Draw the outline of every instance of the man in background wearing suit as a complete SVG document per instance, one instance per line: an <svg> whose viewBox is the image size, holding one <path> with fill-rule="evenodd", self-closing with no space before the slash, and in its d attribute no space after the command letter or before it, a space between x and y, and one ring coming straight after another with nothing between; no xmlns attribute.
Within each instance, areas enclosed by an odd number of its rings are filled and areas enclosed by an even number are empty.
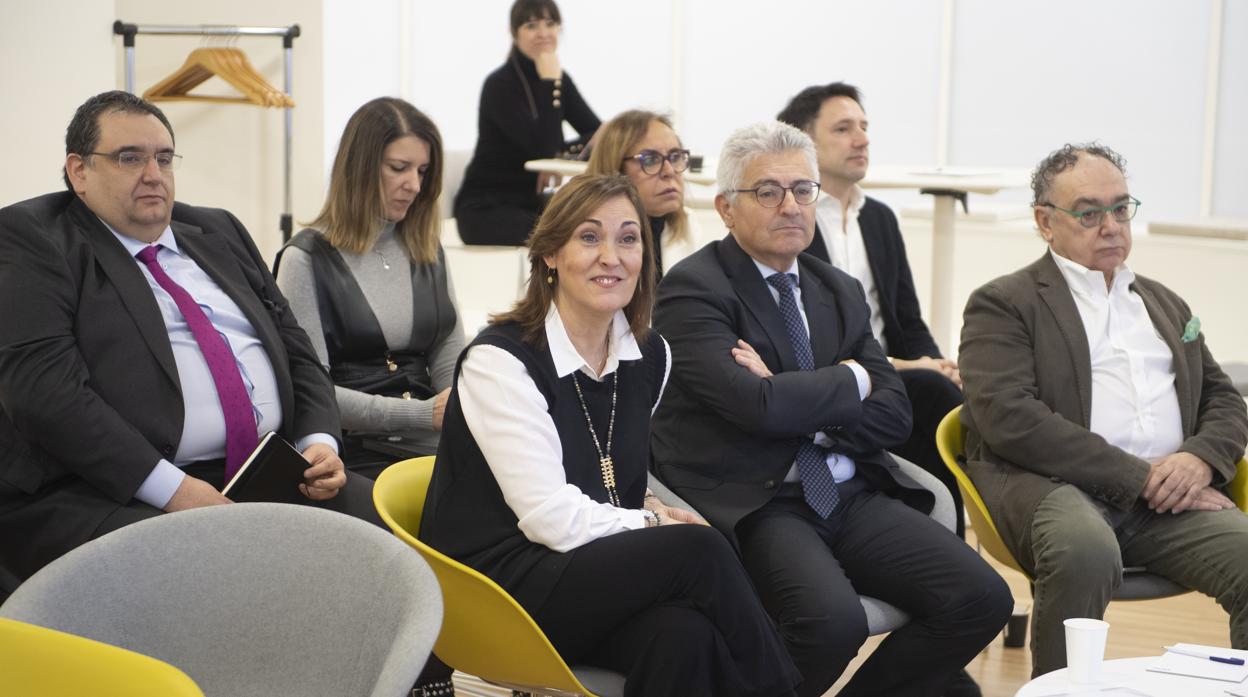
<svg viewBox="0 0 1248 697"><path fill-rule="evenodd" d="M1108 147L1069 144L1045 157L1032 176L1034 219L1049 249L1037 262L975 290L967 305L959 355L964 381L967 467L1010 551L1034 579L1033 676L1061 668L1066 664L1063 619L1075 617L1101 618L1127 566L1136 566L1212 596L1230 613L1232 646L1248 650L1248 520L1221 491L1233 478L1248 441L1248 421L1244 402L1207 348L1198 320L1183 300L1161 284L1133 273L1125 263L1132 246L1130 222L1140 203L1128 193L1123 160Z"/></svg>
<svg viewBox="0 0 1248 697"><path fill-rule="evenodd" d="M343 488L347 481L337 451L339 420L332 384L290 311L248 234L229 212L174 203L174 136L168 120L157 107L128 93L115 91L97 95L79 107L67 131L64 176L69 191L45 195L0 210L0 530L0 566L19 581L70 549L119 527L166 512L230 502L219 491L227 475L246 458L262 433L274 429L296 444L310 464L300 491L308 498L344 512L365 513L369 491Z"/></svg>
<svg viewBox="0 0 1248 697"><path fill-rule="evenodd" d="M913 425L909 439L892 451L939 478L947 487L956 504L958 537L965 537L961 495L954 478L943 463L935 444L935 430L945 414L962 403L961 381L956 362L943 357L922 316L897 219L884 203L866 196L859 183L865 177L869 162L868 123L857 88L841 81L825 85L808 87L795 96L776 118L810 134L818 154L821 194L815 206L816 232L807 252L853 276L862 284L871 313L871 330L902 380L912 407Z"/></svg>
<svg viewBox="0 0 1248 697"><path fill-rule="evenodd" d="M1013 603L1006 585L975 552L924 514L932 505L931 495L902 474L884 449L905 441L911 412L900 380L873 337L860 284L842 272L804 253L814 232L814 203L818 190L814 148L809 136L790 126L773 121L742 129L727 139L720 159L716 207L731 234L686 258L666 275L657 294L655 326L671 344L673 366L669 384L654 420L652 444L657 475L733 541L804 678L799 695L823 695L867 638L867 622L857 594L874 596L908 611L913 620L890 635L854 676L841 695L951 695L946 686L1007 621Z"/></svg>

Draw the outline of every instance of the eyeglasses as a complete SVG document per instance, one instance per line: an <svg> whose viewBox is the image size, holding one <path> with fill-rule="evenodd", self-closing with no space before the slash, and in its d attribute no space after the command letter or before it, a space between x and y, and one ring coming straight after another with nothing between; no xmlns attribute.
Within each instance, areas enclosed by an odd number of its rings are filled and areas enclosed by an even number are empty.
<svg viewBox="0 0 1248 697"><path fill-rule="evenodd" d="M674 149L665 154L655 150L647 149L636 155L626 158L625 161L634 160L638 161L644 173L653 175L659 173L665 160L669 162L676 173L684 172L688 168L690 157L690 151L686 149Z"/></svg>
<svg viewBox="0 0 1248 697"><path fill-rule="evenodd" d="M85 154L105 157L112 160L121 168L127 170L140 170L146 167L150 159L155 159L160 170L168 171L177 169L183 156L170 152L161 152L150 154L136 151L124 150L109 153L99 152L90 152Z"/></svg>
<svg viewBox="0 0 1248 697"><path fill-rule="evenodd" d="M1055 209L1077 218L1083 228L1095 228L1101 225L1107 212L1111 214L1114 220L1118 222L1126 222L1132 219L1137 212L1141 202L1133 197L1128 196L1127 200L1103 207L1089 208L1081 210L1068 210L1046 202L1038 205Z"/></svg>
<svg viewBox="0 0 1248 697"><path fill-rule="evenodd" d="M732 189L734 193L752 192L756 200L760 205L769 208L779 207L784 201L786 192L792 192L795 202L800 205L808 205L814 202L820 190L820 183L809 180L801 180L796 182L790 187L784 187L777 184L765 184L749 189Z"/></svg>

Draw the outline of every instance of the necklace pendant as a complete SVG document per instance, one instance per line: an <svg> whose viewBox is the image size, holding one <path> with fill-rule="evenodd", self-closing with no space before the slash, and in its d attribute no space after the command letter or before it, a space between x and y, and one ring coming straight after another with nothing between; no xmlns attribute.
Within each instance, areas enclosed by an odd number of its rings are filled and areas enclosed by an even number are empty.
<svg viewBox="0 0 1248 697"><path fill-rule="evenodd" d="M609 489L615 487L615 476L612 457L608 455L600 458L600 466L603 476L604 482Z"/></svg>

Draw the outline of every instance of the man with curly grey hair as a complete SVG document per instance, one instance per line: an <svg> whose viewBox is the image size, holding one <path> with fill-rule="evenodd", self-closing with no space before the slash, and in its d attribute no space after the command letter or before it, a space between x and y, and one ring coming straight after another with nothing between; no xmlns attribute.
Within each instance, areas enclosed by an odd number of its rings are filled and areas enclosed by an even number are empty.
<svg viewBox="0 0 1248 697"><path fill-rule="evenodd" d="M959 360L964 382L967 467L1010 551L1034 579L1033 674L1038 675L1066 666L1063 620L1074 617L1100 618L1128 567L1138 567L1214 597L1230 612L1232 646L1248 650L1248 519L1225 494L1248 442L1248 422L1244 402L1210 353L1196 315L1174 291L1134 273L1126 264L1131 248L1131 221L1140 203L1129 191L1122 157L1096 143L1064 146L1041 161L1032 177L1034 220L1049 248L1037 262L977 289L966 306Z"/></svg>
<svg viewBox="0 0 1248 697"><path fill-rule="evenodd" d="M904 387L872 334L869 310L860 284L847 274L805 253L814 233L814 203L819 191L816 155L810 137L792 126L770 121L738 130L726 142L720 159L716 208L731 234L684 259L666 274L657 294L654 325L671 343L672 367L668 385L652 424L652 447L658 475L734 542L803 679L800 696L824 695L857 652L869 633L859 593L897 605L911 615L911 622L891 634L855 674L839 695L946 696L949 682L1005 624L1013 603L1005 583L975 552L926 515L933 505L931 493L917 485L885 450L906 440L912 418Z"/></svg>

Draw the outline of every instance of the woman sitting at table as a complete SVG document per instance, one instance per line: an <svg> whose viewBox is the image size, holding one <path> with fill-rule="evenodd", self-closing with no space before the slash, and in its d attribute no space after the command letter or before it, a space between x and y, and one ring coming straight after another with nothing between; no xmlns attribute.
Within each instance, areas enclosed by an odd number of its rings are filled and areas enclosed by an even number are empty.
<svg viewBox="0 0 1248 697"><path fill-rule="evenodd" d="M364 104L349 119L334 162L327 201L317 219L288 242L278 256L277 282L334 380L344 431L343 461L349 469L374 479L387 464L402 458L436 452L455 359L465 343L449 274L439 241L438 197L441 187L443 152L439 131L429 118L410 104L396 98L379 98Z"/></svg>
<svg viewBox="0 0 1248 697"><path fill-rule="evenodd" d="M626 675L625 695L788 695L799 678L729 544L694 513L665 506L648 495L649 421L669 376L670 356L666 341L648 329L654 286L650 234L642 203L624 176L577 176L553 196L529 240L531 274L526 294L511 311L497 317L462 353L419 534L426 543L492 577L531 614L566 662L597 665Z"/></svg>
<svg viewBox="0 0 1248 697"><path fill-rule="evenodd" d="M657 276L661 278L665 264L669 267L695 250L689 227L689 217L684 207L684 173L689 166L690 152L682 146L668 117L650 111L632 110L620 113L599 130L586 172L594 174L623 174L629 177L640 195L656 241L654 248Z"/></svg>
<svg viewBox="0 0 1248 697"><path fill-rule="evenodd" d="M542 190L555 176L527 172L523 165L528 160L555 157L566 152L577 153L599 127L600 121L581 96L570 76L564 72L556 52L561 24L560 12L553 0L516 0L511 9L510 23L513 45L506 62L487 77L480 96L477 144L453 207L460 236L466 244L523 245L542 207ZM581 136L573 142L564 142L563 123L566 119Z"/></svg>

